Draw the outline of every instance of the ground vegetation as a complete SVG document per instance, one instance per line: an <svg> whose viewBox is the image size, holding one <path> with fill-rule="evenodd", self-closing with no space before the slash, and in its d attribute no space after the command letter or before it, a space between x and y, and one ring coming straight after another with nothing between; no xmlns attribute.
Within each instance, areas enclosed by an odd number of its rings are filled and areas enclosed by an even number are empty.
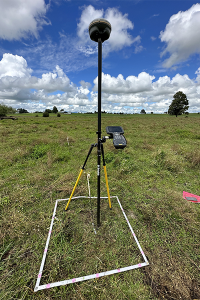
<svg viewBox="0 0 200 300"><path fill-rule="evenodd" d="M118 195L125 212L147 258L150 265L146 267L97 279L45 290L34 293L34 288L38 275L56 199L68 198L72 190L91 144L97 142L97 114L78 114L64 115L60 118L53 114L43 119L42 113L30 114L19 115L17 122L2 120L0 124L0 275L1 286L0 299L6 300L15 299L47 300L60 299L134 300L165 299L180 299L189 300L200 299L200 254L199 249L200 205L189 202L182 197L183 190L200 196L199 178L200 174L200 135L199 130L200 120L198 114L190 114L187 118L183 115L178 118L172 118L168 115L120 115L102 114L102 135L106 134L105 127L111 125L123 126L128 146L123 150L117 150L113 147L112 140L107 140L104 146L110 192L111 196ZM63 211L66 203L59 203L41 284L72 278L138 263L143 259L115 201L112 201L112 210L108 209L108 200L101 200L101 227L95 236L92 223L96 224L96 199L71 201L68 212ZM94 148L74 195L88 195L87 174L90 173L90 184L91 196L96 196L97 168L97 154ZM101 196L107 196L103 170L101 176Z"/></svg>

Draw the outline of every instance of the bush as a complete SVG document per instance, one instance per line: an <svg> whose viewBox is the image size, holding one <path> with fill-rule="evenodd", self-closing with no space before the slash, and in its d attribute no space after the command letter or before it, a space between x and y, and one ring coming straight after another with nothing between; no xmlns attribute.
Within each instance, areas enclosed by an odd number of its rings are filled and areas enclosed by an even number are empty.
<svg viewBox="0 0 200 300"><path fill-rule="evenodd" d="M45 111L43 114L43 117L49 117L49 112Z"/></svg>
<svg viewBox="0 0 200 300"><path fill-rule="evenodd" d="M61 117L61 114L59 113L57 113L57 117Z"/></svg>
<svg viewBox="0 0 200 300"><path fill-rule="evenodd" d="M6 116L8 114L13 114L17 111L11 107L9 107L5 105L0 104L0 116Z"/></svg>

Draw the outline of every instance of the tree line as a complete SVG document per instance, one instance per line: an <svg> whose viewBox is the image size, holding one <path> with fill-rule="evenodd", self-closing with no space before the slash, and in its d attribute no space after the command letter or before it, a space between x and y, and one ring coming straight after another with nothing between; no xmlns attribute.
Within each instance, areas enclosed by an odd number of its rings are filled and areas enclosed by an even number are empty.
<svg viewBox="0 0 200 300"><path fill-rule="evenodd" d="M189 102L186 95L181 91L179 91L175 94L174 94L172 102L170 105L168 110L168 114L172 115L176 115L176 117L179 115L181 115L187 111L189 107ZM18 112L19 113L27 113L29 112L25 109L21 108L16 110L17 109L12 108L11 106L9 107L5 105L0 104L0 116L5 116L8 114L12 114L16 113L17 110ZM58 110L56 106L54 106L52 110L50 109L46 109L44 113L46 117L49 113L58 113ZM142 114L146 114L146 112L143 108L140 113ZM60 110L63 111L64 111L64 109Z"/></svg>

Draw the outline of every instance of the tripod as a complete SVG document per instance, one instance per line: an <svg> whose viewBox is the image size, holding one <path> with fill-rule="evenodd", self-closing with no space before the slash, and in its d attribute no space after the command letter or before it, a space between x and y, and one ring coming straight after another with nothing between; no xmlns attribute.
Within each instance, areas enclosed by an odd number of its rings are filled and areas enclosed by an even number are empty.
<svg viewBox="0 0 200 300"><path fill-rule="evenodd" d="M65 209L66 210L68 209L69 205L74 193L79 181L87 162L90 155L93 149L93 148L98 146L97 142L96 144L92 144L90 148L84 163L82 167L76 182L69 199ZM109 204L110 210L111 208L111 203L109 189L108 183L106 166L104 154L103 144L106 140L105 136L100 142L100 148L103 160L103 165L105 177L107 190ZM99 228L100 224L100 201L99 202L100 199L100 185L98 190L99 196L99 198L97 197L97 225ZM99 179L100 177L100 165L99 163L97 170L98 179ZM100 183L100 181L98 180L98 186ZM98 157L99 159L99 156Z"/></svg>

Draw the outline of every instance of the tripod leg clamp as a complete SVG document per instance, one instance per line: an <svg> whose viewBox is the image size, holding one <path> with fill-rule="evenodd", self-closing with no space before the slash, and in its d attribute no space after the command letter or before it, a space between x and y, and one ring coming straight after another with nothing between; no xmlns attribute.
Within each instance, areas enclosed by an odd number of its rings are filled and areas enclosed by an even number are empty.
<svg viewBox="0 0 200 300"><path fill-rule="evenodd" d="M67 204L65 208L66 211L68 207L72 197L76 188L76 186L77 186L81 176L83 172L83 169L81 169L81 170L78 177L72 192L69 199Z"/></svg>

